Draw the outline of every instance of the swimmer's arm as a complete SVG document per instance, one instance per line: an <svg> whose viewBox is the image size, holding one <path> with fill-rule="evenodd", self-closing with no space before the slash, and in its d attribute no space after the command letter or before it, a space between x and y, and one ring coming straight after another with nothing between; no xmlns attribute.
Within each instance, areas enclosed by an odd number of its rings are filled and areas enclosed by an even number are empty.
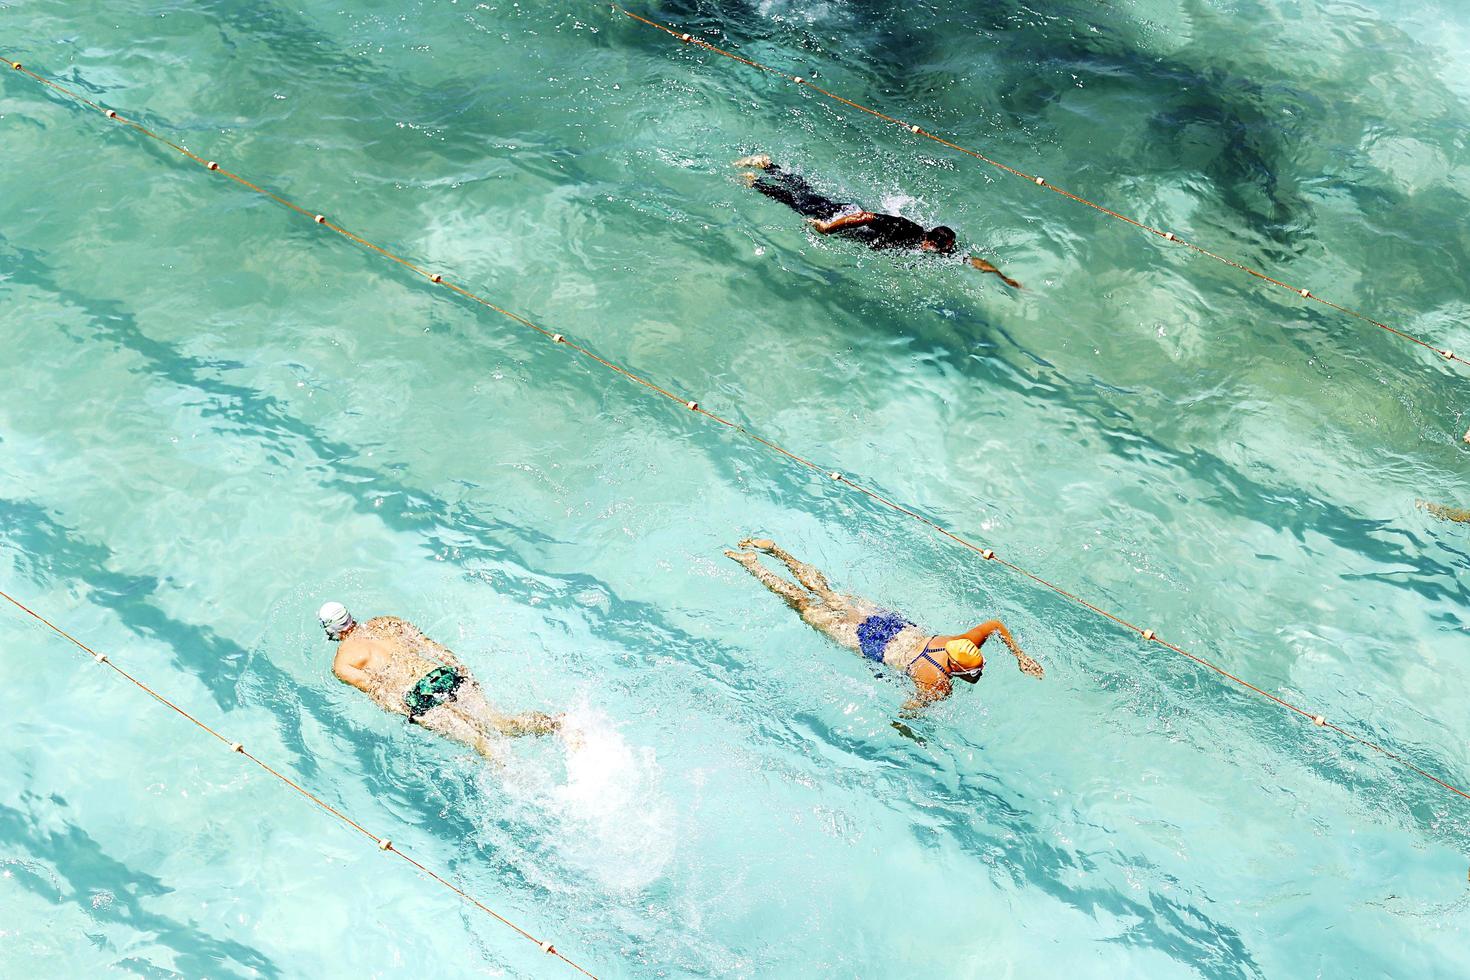
<svg viewBox="0 0 1470 980"><path fill-rule="evenodd" d="M368 690L368 673L352 662L340 649L333 661L333 672L341 681L361 690Z"/></svg>
<svg viewBox="0 0 1470 980"><path fill-rule="evenodd" d="M969 640L978 647L982 646L992 634L999 632L1004 636L1008 635L1008 631L1000 620L994 619L983 623L962 634L961 638Z"/></svg>
<svg viewBox="0 0 1470 980"><path fill-rule="evenodd" d="M941 684L927 684L919 686L914 697L905 702L900 709L900 718L914 718L919 716L925 708L938 701L945 699L951 694L952 688L948 681Z"/></svg>
<svg viewBox="0 0 1470 980"><path fill-rule="evenodd" d="M855 213L839 216L827 221L813 220L812 225L814 229L823 234L828 234L848 228L860 227L871 223L875 217L871 212L860 211Z"/></svg>
<svg viewBox="0 0 1470 980"><path fill-rule="evenodd" d="M984 273L992 273L999 277L1007 286L1017 290L1025 288L1019 282L1005 275L994 265L984 259L977 256L971 256L968 261L976 269Z"/></svg>
<svg viewBox="0 0 1470 980"><path fill-rule="evenodd" d="M1023 651L1003 623L998 620L992 620L978 626L964 636L979 647L991 634L998 634L1007 647L1016 658L1021 672L1039 679L1044 676L1044 668Z"/></svg>

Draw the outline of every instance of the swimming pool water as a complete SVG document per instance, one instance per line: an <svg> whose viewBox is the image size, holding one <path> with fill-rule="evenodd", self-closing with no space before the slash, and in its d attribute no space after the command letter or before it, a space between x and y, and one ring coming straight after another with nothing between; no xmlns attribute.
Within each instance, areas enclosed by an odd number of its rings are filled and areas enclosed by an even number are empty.
<svg viewBox="0 0 1470 980"><path fill-rule="evenodd" d="M602 977L1458 976L1470 972L1467 804L875 506L422 281L10 72L0 73L0 303L0 584ZM1465 785L1466 531L1417 510L1416 499L1467 506L1464 369L1010 178L582 2L0 2L1 52L791 448L902 500L1024 565ZM1467 349L1470 12L1453 3L1142 0L1117 4L665 2L638 7L1455 349ZM18 976L557 976L558 965L506 929L390 860L19 615L0 613L0 973ZM852 590L942 630L1000 615L1048 671L1038 684L1000 662L901 736L889 726L906 694L809 630L720 552L751 531L769 534ZM312 615L323 599L408 618L457 651L504 707L570 711L586 745L519 744L500 773L384 714L335 679ZM743 188L729 161L761 149L833 193L950 225L1026 290L954 266L874 255L807 233L791 213Z"/></svg>

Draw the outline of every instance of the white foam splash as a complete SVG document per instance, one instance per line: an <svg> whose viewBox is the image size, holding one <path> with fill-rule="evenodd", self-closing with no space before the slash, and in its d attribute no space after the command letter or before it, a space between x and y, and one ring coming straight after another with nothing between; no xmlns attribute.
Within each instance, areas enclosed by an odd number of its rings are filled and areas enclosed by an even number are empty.
<svg viewBox="0 0 1470 980"><path fill-rule="evenodd" d="M557 743L565 751L564 768L546 764L546 754L535 753L537 760L513 751L505 768L500 773L484 773L485 778L502 780L504 792L541 828L546 843L561 863L611 889L636 892L659 878L674 856L673 804L663 791L661 771L652 748L631 746L602 711L577 702L566 712L563 732Z"/></svg>

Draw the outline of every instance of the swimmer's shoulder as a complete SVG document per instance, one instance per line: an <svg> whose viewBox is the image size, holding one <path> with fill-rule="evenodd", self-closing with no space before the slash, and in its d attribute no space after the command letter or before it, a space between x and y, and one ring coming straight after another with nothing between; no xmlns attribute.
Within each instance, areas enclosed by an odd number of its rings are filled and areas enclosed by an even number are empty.
<svg viewBox="0 0 1470 980"><path fill-rule="evenodd" d="M360 674L372 659L374 644L373 639L355 632L340 643L333 659L333 672L341 679L356 686L360 680Z"/></svg>

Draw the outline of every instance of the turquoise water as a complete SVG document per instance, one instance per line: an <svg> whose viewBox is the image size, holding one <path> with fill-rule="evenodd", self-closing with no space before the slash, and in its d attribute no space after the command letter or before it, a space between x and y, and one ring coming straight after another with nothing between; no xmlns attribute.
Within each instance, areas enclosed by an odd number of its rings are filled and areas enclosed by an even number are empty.
<svg viewBox="0 0 1470 980"><path fill-rule="evenodd" d="M0 583L602 977L1454 976L1469 973L1468 804L932 536L637 389L8 72L1 73ZM1415 509L1419 497L1467 507L1464 370L966 160L582 3L0 2L0 51L794 449L845 472L1464 786L1467 781L1466 531ZM1448 2L831 3L640 7L1457 349L1468 351L1470 11ZM382 855L18 614L0 614L5 731L0 758L0 965L15 976L563 976L537 949ZM1037 684L1001 664L915 725L921 745L889 728L905 694L811 632L719 553L749 531L767 532L853 590L950 629L1000 614L1049 671ZM519 745L502 773L401 725L334 680L312 614L323 598L409 618L457 650L505 706L570 711L587 746ZM739 186L728 160L761 148L834 192L947 224L1027 287L812 238L789 213Z"/></svg>

